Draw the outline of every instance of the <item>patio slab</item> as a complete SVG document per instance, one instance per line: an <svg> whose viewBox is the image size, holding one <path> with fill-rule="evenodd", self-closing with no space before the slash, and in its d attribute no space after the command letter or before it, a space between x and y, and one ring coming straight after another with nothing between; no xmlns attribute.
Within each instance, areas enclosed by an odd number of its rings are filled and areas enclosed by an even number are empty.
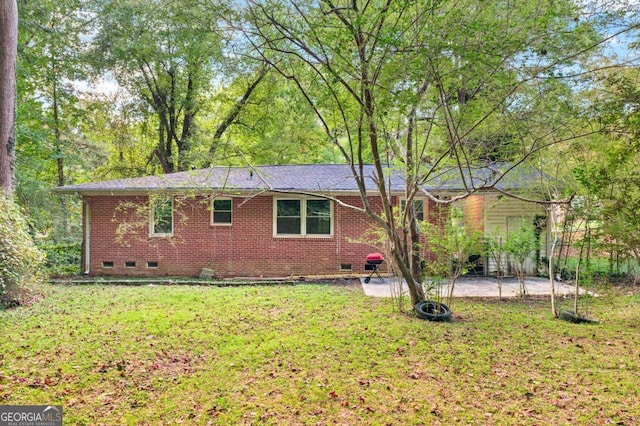
<svg viewBox="0 0 640 426"><path fill-rule="evenodd" d="M500 295L496 278L478 277L462 277L456 281L453 297L499 297ZM364 278L360 279L365 294L374 297L390 297L407 293L407 286L403 279L395 277L382 278L375 277L368 283L364 283ZM525 282L526 291L530 295L550 295L550 283L548 278L528 277ZM517 278L504 278L502 286L502 297L510 298L519 296L519 284ZM575 286L571 283L559 282L554 282L556 295L567 295L575 293ZM441 288L442 296L446 295L447 286L445 282ZM581 294L585 293L585 289L580 289Z"/></svg>

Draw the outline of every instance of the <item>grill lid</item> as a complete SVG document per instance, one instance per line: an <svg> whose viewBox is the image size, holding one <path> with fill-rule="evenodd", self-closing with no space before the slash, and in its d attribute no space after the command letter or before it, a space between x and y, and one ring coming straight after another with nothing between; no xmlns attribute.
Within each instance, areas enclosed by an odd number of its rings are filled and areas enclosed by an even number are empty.
<svg viewBox="0 0 640 426"><path fill-rule="evenodd" d="M366 261L369 263L382 263L384 260L382 253L371 253L366 256Z"/></svg>

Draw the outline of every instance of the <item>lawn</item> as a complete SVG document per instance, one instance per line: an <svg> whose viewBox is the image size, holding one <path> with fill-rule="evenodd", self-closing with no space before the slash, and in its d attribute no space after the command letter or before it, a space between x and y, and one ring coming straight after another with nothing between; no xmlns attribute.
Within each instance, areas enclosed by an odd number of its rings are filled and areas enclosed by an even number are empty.
<svg viewBox="0 0 640 426"><path fill-rule="evenodd" d="M551 318L547 300L456 300L453 323L431 323L399 314L390 300L367 298L356 285L310 285L223 288L198 286L53 286L46 298L31 306L0 312L0 404L62 404L66 424L312 424L536 424L640 424L640 296L610 292L587 303L590 314L604 321L596 325L575 325Z"/></svg>

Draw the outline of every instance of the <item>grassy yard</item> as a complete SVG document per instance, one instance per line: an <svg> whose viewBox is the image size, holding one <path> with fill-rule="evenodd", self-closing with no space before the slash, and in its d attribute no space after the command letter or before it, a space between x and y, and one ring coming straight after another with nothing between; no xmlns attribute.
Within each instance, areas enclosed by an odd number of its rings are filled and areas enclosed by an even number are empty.
<svg viewBox="0 0 640 426"><path fill-rule="evenodd" d="M597 325L576 325L552 319L546 300L482 301L456 300L453 323L430 323L397 313L389 300L367 298L357 286L312 285L226 288L187 286L123 286L52 286L47 297L33 306L0 312L0 404L62 404L66 424L394 424L568 424L640 424L640 296L606 295L588 303L590 314L604 321Z"/></svg>

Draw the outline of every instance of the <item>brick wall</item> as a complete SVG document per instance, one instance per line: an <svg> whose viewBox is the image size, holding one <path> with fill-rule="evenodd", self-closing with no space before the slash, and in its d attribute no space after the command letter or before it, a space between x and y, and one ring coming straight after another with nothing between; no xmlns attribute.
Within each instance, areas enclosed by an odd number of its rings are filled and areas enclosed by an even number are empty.
<svg viewBox="0 0 640 426"><path fill-rule="evenodd" d="M210 199L206 197L176 198L174 202L174 227L173 238L149 237L149 213L147 197L103 196L85 197L90 206L90 273L94 275L145 276L198 276L202 268L213 269L218 277L278 277L350 273L363 274L366 254L385 249L374 242L360 240L373 223L366 215L334 203L334 232L332 237L273 237L273 197L264 195L251 198L233 198L233 217L231 226L211 225ZM346 204L361 205L359 196L341 197ZM380 208L380 201L372 197L371 202L374 208Z"/></svg>

